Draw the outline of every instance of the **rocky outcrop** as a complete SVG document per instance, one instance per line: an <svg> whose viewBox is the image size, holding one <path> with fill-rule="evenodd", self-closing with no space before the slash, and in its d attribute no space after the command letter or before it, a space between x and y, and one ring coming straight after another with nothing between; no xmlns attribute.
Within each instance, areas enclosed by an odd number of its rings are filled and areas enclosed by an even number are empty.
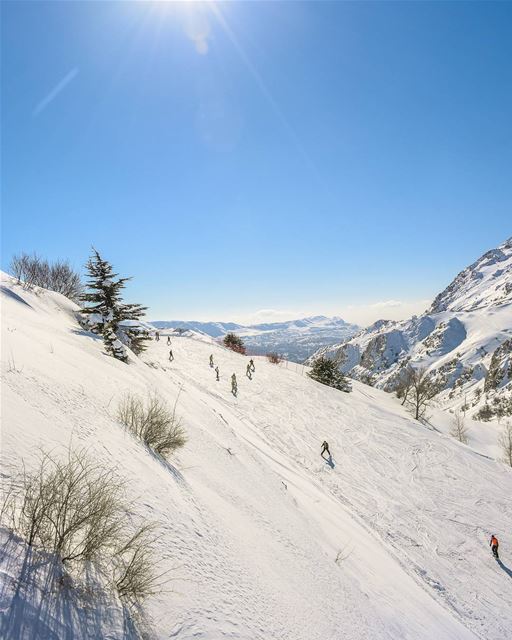
<svg viewBox="0 0 512 640"><path fill-rule="evenodd" d="M340 344L322 349L309 359L310 364L319 354L335 359L343 372L359 380L389 391L393 391L407 365L426 367L439 390L439 401L456 406L466 402L476 412L488 405L492 415L492 406L509 407L508 397L512 392L512 237L497 248L487 252L474 263L459 273L450 285L436 297L429 310L423 314L403 321L380 320Z"/></svg>

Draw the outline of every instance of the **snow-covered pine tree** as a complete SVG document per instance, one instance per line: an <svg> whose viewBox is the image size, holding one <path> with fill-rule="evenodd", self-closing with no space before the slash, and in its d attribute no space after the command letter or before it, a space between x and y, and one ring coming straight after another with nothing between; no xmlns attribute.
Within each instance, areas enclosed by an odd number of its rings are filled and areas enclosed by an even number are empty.
<svg viewBox="0 0 512 640"><path fill-rule="evenodd" d="M146 350L147 347L146 342L152 339L147 331L143 331L136 327L122 327L122 331L125 335L129 343L130 348L136 354L134 355L139 355Z"/></svg>
<svg viewBox="0 0 512 640"><path fill-rule="evenodd" d="M105 322L103 325L102 334L106 352L125 363L129 360L125 346L113 329L114 323L110 322Z"/></svg>
<svg viewBox="0 0 512 640"><path fill-rule="evenodd" d="M90 318L89 324L94 331L102 335L107 353L122 361L127 363L127 353L122 338L131 346L131 341L135 338L119 326L122 321L138 319L144 314L145 307L137 304L125 304L122 300L121 292L129 278L119 278L110 263L102 258L97 250L93 249L93 253L86 264L88 275L87 287L88 291L81 296L82 303L86 303L81 312ZM135 339L137 349L142 352L140 339L137 335Z"/></svg>
<svg viewBox="0 0 512 640"><path fill-rule="evenodd" d="M308 376L317 381L323 384L345 392L349 392L352 390L350 383L347 378L339 369L335 361L322 356L316 359Z"/></svg>
<svg viewBox="0 0 512 640"><path fill-rule="evenodd" d="M89 317L89 324L93 331L102 335L107 353L122 361L127 362L126 349L117 336L119 309L122 304L121 299L121 291L127 279L120 279L110 263L102 258L97 250L93 249L93 253L86 264L88 275L87 287L89 291L83 294L81 298L82 302L89 305L82 308L82 313Z"/></svg>
<svg viewBox="0 0 512 640"><path fill-rule="evenodd" d="M147 347L146 343L152 339L147 331L138 326L122 325L123 321L132 320L138 320L144 316L147 308L139 304L121 304L118 308L116 314L116 319L120 326L118 333L136 355L140 355Z"/></svg>

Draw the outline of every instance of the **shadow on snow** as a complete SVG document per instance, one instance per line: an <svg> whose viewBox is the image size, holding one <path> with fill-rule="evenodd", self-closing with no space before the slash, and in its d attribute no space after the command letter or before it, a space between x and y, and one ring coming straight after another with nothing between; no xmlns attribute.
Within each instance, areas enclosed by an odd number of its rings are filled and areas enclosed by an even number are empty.
<svg viewBox="0 0 512 640"><path fill-rule="evenodd" d="M505 565L503 563L500 559L497 559L497 563L504 572L511 578L512 578L512 570Z"/></svg>

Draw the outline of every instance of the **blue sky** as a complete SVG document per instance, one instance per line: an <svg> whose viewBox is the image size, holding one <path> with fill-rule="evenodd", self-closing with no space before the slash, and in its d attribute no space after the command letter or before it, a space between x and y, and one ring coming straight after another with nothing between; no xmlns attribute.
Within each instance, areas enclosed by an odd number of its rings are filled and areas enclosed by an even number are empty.
<svg viewBox="0 0 512 640"><path fill-rule="evenodd" d="M123 275L134 275L127 297L150 305L150 318L263 320L315 313L338 314L363 324L379 317L401 317L420 310L460 269L512 234L512 3L418 2L234 2L230 3L72 2L2 2L2 268L6 269L13 252L33 250L49 258L66 257L81 268L93 244Z"/></svg>

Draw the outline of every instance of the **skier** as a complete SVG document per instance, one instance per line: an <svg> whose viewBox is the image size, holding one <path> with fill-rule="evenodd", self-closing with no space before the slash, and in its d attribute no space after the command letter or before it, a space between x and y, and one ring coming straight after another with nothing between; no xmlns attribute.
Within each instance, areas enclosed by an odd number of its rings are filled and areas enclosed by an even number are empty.
<svg viewBox="0 0 512 640"><path fill-rule="evenodd" d="M213 354L211 354L209 360L209 364L212 369L214 366Z"/></svg>
<svg viewBox="0 0 512 640"><path fill-rule="evenodd" d="M493 554L496 559L500 559L499 558L498 552L499 544L498 540L494 534L491 537L490 542L490 546Z"/></svg>
<svg viewBox="0 0 512 640"><path fill-rule="evenodd" d="M253 372L255 371L255 367L253 359L251 358L249 362L250 367Z"/></svg>
<svg viewBox="0 0 512 640"><path fill-rule="evenodd" d="M169 335L167 338L167 346L171 346L171 340Z"/></svg>
<svg viewBox="0 0 512 640"><path fill-rule="evenodd" d="M324 457L324 454L326 451L330 458L331 456L328 443L326 442L328 441L324 441L321 446L322 446L321 457L325 458Z"/></svg>
<svg viewBox="0 0 512 640"><path fill-rule="evenodd" d="M237 394L237 382L236 375L234 372L231 377L232 391L232 393L235 397Z"/></svg>
<svg viewBox="0 0 512 640"><path fill-rule="evenodd" d="M171 361L171 363L174 359L172 348L169 353L169 361Z"/></svg>
<svg viewBox="0 0 512 640"><path fill-rule="evenodd" d="M252 380L251 365L249 364L251 363L247 364L246 375L250 380Z"/></svg>
<svg viewBox="0 0 512 640"><path fill-rule="evenodd" d="M158 341L159 341L160 337L159 333L160 332L156 331L155 336L155 340Z"/></svg>
<svg viewBox="0 0 512 640"><path fill-rule="evenodd" d="M219 381L220 380L219 373L219 367L217 366L215 367L216 377L216 381Z"/></svg>

